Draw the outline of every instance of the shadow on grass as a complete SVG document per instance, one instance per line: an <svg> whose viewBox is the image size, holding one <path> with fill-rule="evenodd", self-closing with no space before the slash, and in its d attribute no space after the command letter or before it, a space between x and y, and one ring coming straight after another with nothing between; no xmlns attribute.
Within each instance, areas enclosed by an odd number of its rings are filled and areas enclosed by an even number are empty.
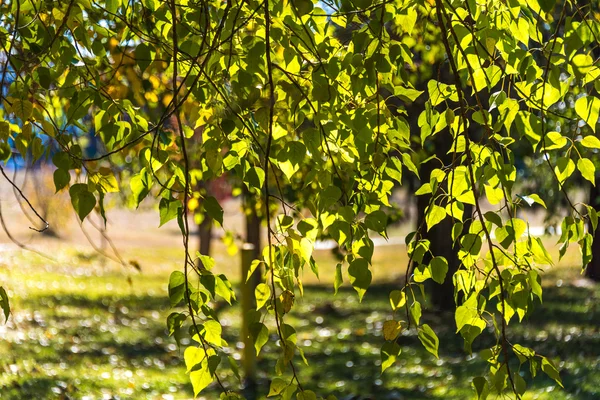
<svg viewBox="0 0 600 400"><path fill-rule="evenodd" d="M30 340L0 345L0 351L10 351L11 356L0 360L0 371L10 372L9 364L16 363L25 371L3 380L0 390L3 398L68 398L61 392L77 386L76 396L108 390L116 398L122 385L127 388L127 380L102 381L99 377L103 372L120 369L146 372L155 376L148 389L136 381L131 396L121 394L119 398L156 398L175 387L178 398L191 398L193 394L183 370L181 351L173 346L175 341L166 337L165 319L170 311L164 295L115 295L90 298L82 294L48 296L42 300L53 307L39 307L40 297L23 301L22 306L37 311L42 318L23 322L21 328L29 331ZM463 340L454 331L454 314L424 310L423 320L434 328L440 339L440 361L436 359L422 348L414 330L407 331L397 340L403 351L396 364L381 376L379 349L384 342L381 333L382 322L393 316L389 309L388 294L399 285L377 284L369 288L363 303L359 303L355 292L350 288L341 288L336 297L329 286L315 285L305 286L305 298L298 298L292 313L285 318L296 328L299 345L305 350L310 365L305 366L296 358L301 382L305 388L314 390L323 395L333 394L341 398L359 394L363 399L463 399L471 397L470 381L474 376L485 375L487 366L478 358L469 356L463 349ZM545 398L560 399L600 399L600 305L600 290L597 286L577 287L566 285L544 288L544 301L522 325L511 323L508 330L510 341L530 347L547 357L563 359L562 374L565 390L548 393ZM279 353L273 329L271 340L265 347L258 364L260 394L266 395ZM222 308L221 317L230 321L224 331L224 337L232 346L239 338L239 316L237 307ZM532 380L526 376L530 389L540 394L554 388L554 382L542 374ZM53 376L44 369L23 368L23 361L41 365L48 362L50 370L65 361L73 371L63 371ZM474 352L494 344L493 336L486 331L473 345ZM229 377L223 380L233 390L240 386ZM207 399L216 398L217 388L208 388ZM56 329L52 337L40 338L50 328ZM519 363L515 360L510 366L516 371ZM56 385L65 381L66 389ZM397 318L406 319L401 313Z"/></svg>

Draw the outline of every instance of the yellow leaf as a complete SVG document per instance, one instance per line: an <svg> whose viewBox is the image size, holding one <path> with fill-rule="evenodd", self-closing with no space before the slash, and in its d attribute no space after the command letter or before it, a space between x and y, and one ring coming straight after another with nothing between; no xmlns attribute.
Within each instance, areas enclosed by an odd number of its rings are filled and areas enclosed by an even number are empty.
<svg viewBox="0 0 600 400"><path fill-rule="evenodd" d="M283 307L283 311L284 313L288 313L291 309L294 303L295 296L291 291L287 290L281 294L279 298Z"/></svg>
<svg viewBox="0 0 600 400"><path fill-rule="evenodd" d="M391 341L396 339L400 333L402 329L401 323L398 321L393 320L389 320L384 322L383 329L383 335L385 340Z"/></svg>

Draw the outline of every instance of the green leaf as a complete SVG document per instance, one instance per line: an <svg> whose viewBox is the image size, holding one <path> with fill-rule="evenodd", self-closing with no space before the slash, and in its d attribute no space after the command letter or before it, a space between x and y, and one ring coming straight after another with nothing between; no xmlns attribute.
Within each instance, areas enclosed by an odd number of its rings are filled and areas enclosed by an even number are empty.
<svg viewBox="0 0 600 400"><path fill-rule="evenodd" d="M277 154L278 162L279 167L289 180L299 169L303 161L306 154L306 147L302 143L295 141L291 142L288 142L282 150Z"/></svg>
<svg viewBox="0 0 600 400"><path fill-rule="evenodd" d="M227 358L230 367L235 376L240 384L242 381L242 379L239 372L239 369L237 361L231 356L228 356ZM243 400L243 397L239 397L240 400ZM234 400L233 397L232 400Z"/></svg>
<svg viewBox="0 0 600 400"><path fill-rule="evenodd" d="M475 377L472 381L472 385L475 391L477 396L477 400L486 400L489 394L489 385L487 381L484 377Z"/></svg>
<svg viewBox="0 0 600 400"><path fill-rule="evenodd" d="M581 144L587 148L600 149L600 139L592 135L587 135L589 136L585 136L581 141Z"/></svg>
<svg viewBox="0 0 600 400"><path fill-rule="evenodd" d="M549 12L553 10L556 4L557 0L537 0L539 4L539 5L544 12Z"/></svg>
<svg viewBox="0 0 600 400"><path fill-rule="evenodd" d="M53 175L54 185L55 183L56 192L57 192L64 188L68 186L71 177L69 171L64 169L59 168L54 171Z"/></svg>
<svg viewBox="0 0 600 400"><path fill-rule="evenodd" d="M259 167L251 167L247 172L245 176L244 180L248 185L249 188L261 189L264 185L265 173L263 169Z"/></svg>
<svg viewBox="0 0 600 400"><path fill-rule="evenodd" d="M401 29L405 32L410 35L412 32L417 20L418 15L416 7L407 7L402 10L398 10L395 15L394 21L395 25Z"/></svg>
<svg viewBox="0 0 600 400"><path fill-rule="evenodd" d="M263 283L259 283L255 289L255 295L257 306L257 311L261 308L270 300L271 296L271 290L270 288L267 284Z"/></svg>
<svg viewBox="0 0 600 400"><path fill-rule="evenodd" d="M490 185L485 184L484 187L485 192L487 200L491 203L489 204L495 205L501 203L504 199L504 193L501 187L499 187L495 188Z"/></svg>
<svg viewBox="0 0 600 400"><path fill-rule="evenodd" d="M445 208L433 204L427 208L426 212L425 219L427 226L427 230L429 230L436 225L445 219L447 214Z"/></svg>
<svg viewBox="0 0 600 400"><path fill-rule="evenodd" d="M466 325L473 325L473 321L480 319L478 311L476 307L476 300L474 301L467 301L462 305L458 307L455 312L455 320L458 332ZM471 300L472 298L468 299Z"/></svg>
<svg viewBox="0 0 600 400"><path fill-rule="evenodd" d="M401 354L401 349L399 345L395 342L387 342L382 345L381 351L381 362L382 374L387 369L394 364L397 358Z"/></svg>
<svg viewBox="0 0 600 400"><path fill-rule="evenodd" d="M554 169L557 177L561 186L565 183L566 179L570 177L575 170L575 163L569 158L565 157L561 157L556 164Z"/></svg>
<svg viewBox="0 0 600 400"><path fill-rule="evenodd" d="M410 102L414 102L419 96L425 92L418 90L412 88L400 86L397 86L395 87L394 88L394 95L404 98Z"/></svg>
<svg viewBox="0 0 600 400"><path fill-rule="evenodd" d="M592 129L593 132L595 132L600 112L600 99L592 96L583 96L578 99L575 103L575 110L578 116L584 120Z"/></svg>
<svg viewBox="0 0 600 400"><path fill-rule="evenodd" d="M173 336L174 334L180 330L187 317L185 314L175 312L170 314L167 318L167 327L169 332L169 336Z"/></svg>
<svg viewBox="0 0 600 400"><path fill-rule="evenodd" d="M80 219L82 221L87 217L94 208L96 204L96 199L94 195L88 191L88 185L84 184L73 184L69 190L72 205Z"/></svg>
<svg viewBox="0 0 600 400"><path fill-rule="evenodd" d="M583 177L584 178L589 181L594 185L595 185L595 167L593 163L593 162L586 158L580 158L577 163L577 168L581 173Z"/></svg>
<svg viewBox="0 0 600 400"><path fill-rule="evenodd" d="M390 157L387 165L385 170L391 179L393 179L400 184L402 184L402 165L398 158L394 157Z"/></svg>
<svg viewBox="0 0 600 400"><path fill-rule="evenodd" d="M368 229L380 233L384 233L387 227L387 216L384 212L380 210L376 210L367 215L365 219L365 223Z"/></svg>
<svg viewBox="0 0 600 400"><path fill-rule="evenodd" d="M184 353L184 358L188 371L190 374L190 380L192 384L195 397L213 381L213 375L211 372L209 364L209 356L202 348L198 348L194 346L189 346Z"/></svg>
<svg viewBox="0 0 600 400"><path fill-rule="evenodd" d="M214 196L207 196L203 202L204 208L208 215L216 221L223 227L223 218L224 212L222 208Z"/></svg>
<svg viewBox="0 0 600 400"><path fill-rule="evenodd" d="M548 358L544 357L542 357L542 371L562 387L564 387L561 380L560 375L556 367Z"/></svg>
<svg viewBox="0 0 600 400"><path fill-rule="evenodd" d="M536 203L540 205L545 208L547 208L547 207L543 199L541 199L539 195L535 194L531 194L529 195L516 195L518 196L527 202L530 207L534 203Z"/></svg>
<svg viewBox="0 0 600 400"><path fill-rule="evenodd" d="M245 280L246 284L248 282L252 275L256 270L262 263L263 262L257 259L256 259L254 260L253 260L248 271L248 273Z"/></svg>
<svg viewBox="0 0 600 400"><path fill-rule="evenodd" d="M567 138L561 135L560 133L552 131L553 132L548 132L545 136L544 146L545 150L551 150L560 149L564 147L568 142Z"/></svg>
<svg viewBox="0 0 600 400"><path fill-rule="evenodd" d="M235 301L235 293L231 287L231 283L227 279L225 275L221 274L215 277L215 294L221 297L230 305L232 304L231 301L233 298ZM214 259L208 256L204 256L200 259L204 262L211 262L214 266Z"/></svg>
<svg viewBox="0 0 600 400"><path fill-rule="evenodd" d="M209 271L213 269L215 265L215 260L211 257L207 255L203 255L199 252L196 252L196 255L204 268Z"/></svg>
<svg viewBox="0 0 600 400"><path fill-rule="evenodd" d="M593 258L593 254L592 245L594 238L590 233L586 233L583 238L579 242L580 247L582 255L582 263L584 270Z"/></svg>
<svg viewBox="0 0 600 400"><path fill-rule="evenodd" d="M159 210L160 220L159 227L163 226L167 222L177 217L178 213L181 208L181 201L177 200L169 200L165 198L162 198L159 204Z"/></svg>
<svg viewBox="0 0 600 400"><path fill-rule="evenodd" d="M207 320L202 326L200 333L208 343L213 344L220 347L222 340L221 341L222 328L220 323L214 320Z"/></svg>
<svg viewBox="0 0 600 400"><path fill-rule="evenodd" d="M593 69L594 61L592 57L588 54L577 54L572 58L571 63L574 67L575 71L580 77L584 77L589 71Z"/></svg>
<svg viewBox="0 0 600 400"><path fill-rule="evenodd" d="M43 88L45 89L49 89L52 83L52 78L50 74L50 70L48 68L44 67L38 67L37 70L38 81Z"/></svg>
<svg viewBox="0 0 600 400"><path fill-rule="evenodd" d="M170 276L168 289L170 302L172 307L177 305L184 299L185 289L185 276L182 272L178 271L173 271Z"/></svg>
<svg viewBox="0 0 600 400"><path fill-rule="evenodd" d="M150 192L151 184L151 178L144 167L140 172L140 173L134 176L130 180L130 187L132 191L133 197L136 202L136 207L139 207L139 205L142 201L148 194Z"/></svg>
<svg viewBox="0 0 600 400"><path fill-rule="evenodd" d="M269 336L269 332L267 327L263 323L259 322L256 322L250 325L250 333L254 341L254 345L257 356L259 353L263 346L268 342Z"/></svg>
<svg viewBox="0 0 600 400"><path fill-rule="evenodd" d="M140 68L143 73L150 65L153 61L156 52L152 49L148 45L144 43L140 43L135 50L135 54L136 62Z"/></svg>
<svg viewBox="0 0 600 400"><path fill-rule="evenodd" d="M222 164L223 166L223 158L221 153L219 149L207 149L206 156L206 161L208 166L212 172L216 175L220 175Z"/></svg>
<svg viewBox="0 0 600 400"><path fill-rule="evenodd" d="M8 141L11 131L9 122L5 121L0 121L0 140L5 142Z"/></svg>
<svg viewBox="0 0 600 400"><path fill-rule="evenodd" d="M536 271L532 269L528 272L529 282L533 294L535 294L542 302L542 292L541 279Z"/></svg>
<svg viewBox="0 0 600 400"><path fill-rule="evenodd" d="M419 174L417 168L413 162L410 155L406 153L402 153L402 162L405 167L412 172L419 178Z"/></svg>
<svg viewBox="0 0 600 400"><path fill-rule="evenodd" d="M267 396L268 397L275 396L281 393L288 385L288 381L285 380L281 378L274 378L271 382L269 392Z"/></svg>
<svg viewBox="0 0 600 400"><path fill-rule="evenodd" d="M194 346L188 346L184 352L184 360L188 373L196 366L200 364L207 358L206 353L203 348Z"/></svg>
<svg viewBox="0 0 600 400"><path fill-rule="evenodd" d="M477 93L485 88L490 89L494 87L502 77L502 71L499 66L493 65L489 66L491 67L483 68L478 68L474 70L473 74L474 88Z"/></svg>
<svg viewBox="0 0 600 400"><path fill-rule="evenodd" d="M419 325L421 316L422 316L422 310L420 302L416 301L411 305L410 310L410 314L416 325Z"/></svg>
<svg viewBox="0 0 600 400"><path fill-rule="evenodd" d="M7 293L4 288L0 286L0 306L2 309L4 313L5 319L5 324L10 314L10 310L9 299Z"/></svg>
<svg viewBox="0 0 600 400"><path fill-rule="evenodd" d="M58 152L53 156L52 161L55 166L60 169L68 170L72 168L72 161L68 153L64 152Z"/></svg>
<svg viewBox="0 0 600 400"><path fill-rule="evenodd" d="M513 379L515 387L516 392L520 395L524 394L526 390L526 383L525 381L518 372L514 372L513 375Z"/></svg>
<svg viewBox="0 0 600 400"><path fill-rule="evenodd" d="M359 297L359 301L362 301L363 297L367 290L370 284L372 279L372 275L368 267L368 263L365 259L359 258L352 261L349 266L348 271L350 283L357 292Z"/></svg>
<svg viewBox="0 0 600 400"><path fill-rule="evenodd" d="M440 256L435 256L431 261L429 267L430 267L432 279L439 284L443 284L446 277L448 270L448 263L445 258Z"/></svg>
<svg viewBox="0 0 600 400"><path fill-rule="evenodd" d="M587 207L589 219L592 225L592 233L595 233L598 225L598 214L594 207L588 205Z"/></svg>
<svg viewBox="0 0 600 400"><path fill-rule="evenodd" d="M434 80L430 80L427 86L432 106L436 106L444 101L449 101L458 102L458 93L456 89L453 85L448 85Z"/></svg>
<svg viewBox="0 0 600 400"><path fill-rule="evenodd" d="M295 7L297 11L299 16L303 16L310 13L313 9L313 2L310 0L294 0L292 3L294 7Z"/></svg>
<svg viewBox="0 0 600 400"><path fill-rule="evenodd" d="M406 295L404 291L396 290L394 290L390 292L389 298L392 310L396 311L404 306L406 302Z"/></svg>
<svg viewBox="0 0 600 400"><path fill-rule="evenodd" d="M328 187L320 193L319 198L319 206L321 210L326 210L333 205L340 199L342 195L342 191L337 186L333 186L333 185Z"/></svg>
<svg viewBox="0 0 600 400"><path fill-rule="evenodd" d="M341 286L343 282L342 273L342 265L343 264L339 263L336 265L336 269L334 279L334 294L337 295L339 287Z"/></svg>
<svg viewBox="0 0 600 400"><path fill-rule="evenodd" d="M33 106L31 102L27 100L15 99L12 104L12 110L14 114L24 122L29 119L32 115L33 110Z"/></svg>
<svg viewBox="0 0 600 400"><path fill-rule="evenodd" d="M105 7L108 12L114 14L116 13L121 4L121 0L106 0Z"/></svg>
<svg viewBox="0 0 600 400"><path fill-rule="evenodd" d="M424 324L418 328L418 337L421 342L426 350L432 354L437 358L439 358L438 354L439 346L439 339L435 333L428 324Z"/></svg>
<svg viewBox="0 0 600 400"><path fill-rule="evenodd" d="M317 400L317 396L316 395L313 391L309 390L304 390L298 393L297 394L297 400Z"/></svg>
<svg viewBox="0 0 600 400"><path fill-rule="evenodd" d="M297 391L297 387L298 388L296 384L291 383L280 395L281 396L281 400L292 400L292 398L293 394Z"/></svg>
<svg viewBox="0 0 600 400"><path fill-rule="evenodd" d="M12 150L9 144L7 143L0 143L0 161L2 161L5 163L9 160L12 155Z"/></svg>

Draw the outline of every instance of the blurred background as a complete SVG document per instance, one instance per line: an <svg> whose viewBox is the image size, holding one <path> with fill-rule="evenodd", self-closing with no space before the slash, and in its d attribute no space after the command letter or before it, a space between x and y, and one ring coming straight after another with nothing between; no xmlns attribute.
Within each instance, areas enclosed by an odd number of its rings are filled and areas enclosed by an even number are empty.
<svg viewBox="0 0 600 400"><path fill-rule="evenodd" d="M103 231L99 214L94 213L80 226L66 193L54 194L51 170L18 170L14 179L52 227L44 235L28 229L32 224L10 185L2 181L0 192L3 224L7 230L1 234L0 279L10 296L13 313L7 324L0 325L0 399L44 398L71 399L186 399L194 397L183 362L183 351L190 338L181 337L181 349L166 328L166 318L171 311L167 290L169 274L183 266L181 235L174 219L159 229L159 215L153 203L144 201L136 211L115 200L107 211L107 228ZM407 189L396 189L393 198L399 212L395 223L388 228L389 239L374 238L373 281L362 304L346 280L335 296L333 284L337 260L336 249L326 238L317 243L315 254L319 270L318 278L309 270L304 271L305 297L297 296L293 311L285 318L296 328L309 365L299 365L299 375L303 386L344 399L461 399L474 397L469 380L486 372L485 362L478 357L477 350L493 344L493 334L484 335L475 342L472 355L463 349L463 340L456 334L453 313L430 303L422 318L435 328L440 340L440 356L438 360L422 348L413 329L404 331L399 341L403 352L394 365L381 375L382 322L392 317L388 300L389 292L402 286L408 262L403 238L415 227L417 202ZM531 347L559 363L564 390L545 376L529 377L526 370L521 371L531 385L525 398L554 399L600 399L600 287L582 275L579 250L569 250L558 264L543 269L544 302L521 324L509 324L509 339ZM212 226L210 252L217 262L213 272L226 274L238 290L244 219L239 198L220 198L225 214L225 227ZM554 259L558 260L557 234L543 208L535 208L519 216L530 222L530 233L540 236ZM239 305L220 304L216 306L234 359L241 358ZM269 390L268 372L274 368L278 352L274 335L258 358L257 378L261 399ZM223 376L225 385L236 390L240 384L232 376ZM218 391L211 386L200 398L218 398ZM200 248L200 230L195 228L191 246Z"/></svg>

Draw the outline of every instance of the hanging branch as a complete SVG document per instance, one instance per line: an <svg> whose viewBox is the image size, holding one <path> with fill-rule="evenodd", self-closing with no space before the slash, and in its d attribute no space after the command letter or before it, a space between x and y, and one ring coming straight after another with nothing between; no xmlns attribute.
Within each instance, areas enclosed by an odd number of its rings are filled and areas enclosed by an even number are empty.
<svg viewBox="0 0 600 400"><path fill-rule="evenodd" d="M504 354L504 363L512 390L518 399L522 398L517 391L511 372L509 364L509 357L508 350L510 346L508 342L506 331L506 306L504 282L494 252L493 242L484 217L479 204L479 195L473 170L473 163L471 158L470 141L468 130L468 120L465 107L468 105L463 92L460 77L446 34L449 30L454 31L450 25L447 29L443 16L443 5L441 0L436 0L436 13L442 39L451 69L454 75L461 116L463 121L465 142L465 154L467 158L467 168L471 182L471 187L475 200L475 207L477 215L481 223L485 238L488 244L489 251L493 268L496 272L500 289L501 317L501 327L502 347ZM456 45L460 50L460 45L457 41ZM451 26L451 21L446 16L448 22ZM468 60L465 64L469 65ZM473 88L475 86L472 80Z"/></svg>

